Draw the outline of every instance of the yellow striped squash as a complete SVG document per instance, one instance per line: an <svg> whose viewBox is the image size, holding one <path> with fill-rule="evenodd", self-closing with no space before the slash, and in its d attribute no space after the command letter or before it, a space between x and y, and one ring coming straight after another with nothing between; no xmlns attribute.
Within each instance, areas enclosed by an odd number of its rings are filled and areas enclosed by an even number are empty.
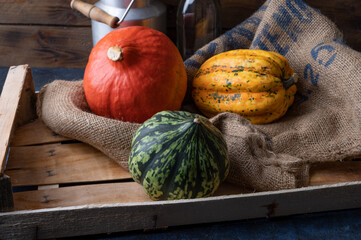
<svg viewBox="0 0 361 240"><path fill-rule="evenodd" d="M254 124L262 124L269 123L283 116L294 101L294 96L297 90L295 83L298 77L290 66L286 58L277 53L263 50L238 49L218 54L204 62L196 74L193 83L192 97L196 105L203 114L208 117L212 117L221 112L231 112L239 114L250 121Z"/></svg>

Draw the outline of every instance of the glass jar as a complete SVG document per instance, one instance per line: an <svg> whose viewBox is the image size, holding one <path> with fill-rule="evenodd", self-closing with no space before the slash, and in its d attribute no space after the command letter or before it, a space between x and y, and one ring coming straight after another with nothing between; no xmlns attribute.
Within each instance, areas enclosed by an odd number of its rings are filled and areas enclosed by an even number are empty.
<svg viewBox="0 0 361 240"><path fill-rule="evenodd" d="M178 6L177 13L177 46L184 60L192 56L194 52L214 39L221 34L221 6L219 0L181 0Z"/></svg>

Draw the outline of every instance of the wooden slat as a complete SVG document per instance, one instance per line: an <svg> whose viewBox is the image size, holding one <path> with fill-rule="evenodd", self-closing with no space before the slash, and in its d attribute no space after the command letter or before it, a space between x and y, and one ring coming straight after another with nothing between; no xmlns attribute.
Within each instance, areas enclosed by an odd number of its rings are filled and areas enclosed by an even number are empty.
<svg viewBox="0 0 361 240"><path fill-rule="evenodd" d="M58 207L77 206L81 205L96 204L122 203L151 201L144 191L141 185L134 182L127 183L114 183L78 186L66 187L22 192L14 193L14 210L21 210L38 209Z"/></svg>
<svg viewBox="0 0 361 240"><path fill-rule="evenodd" d="M298 214L355 208L361 207L361 182L287 190L216 197L189 200L133 203L125 203L88 205L46 209L0 213L0 239L44 239L73 236L126 231L155 228L165 226L174 226L247 219L283 216Z"/></svg>
<svg viewBox="0 0 361 240"><path fill-rule="evenodd" d="M61 67L84 68L86 65L92 46L92 38L90 28L86 27L60 27L38 26L22 26L0 25L0 55L5 57L1 58L0 63L1 66L8 66L29 63L31 67Z"/></svg>
<svg viewBox="0 0 361 240"><path fill-rule="evenodd" d="M344 162L327 163L315 165L311 168L311 173L310 184L315 185L330 184L340 182L361 181L361 161L346 161ZM55 134L48 128L43 124L41 120L38 119L17 129L14 135L14 138L12 142L12 146L18 146L31 145L45 143L59 142L69 140L69 139ZM67 145L64 146L60 145L59 148L68 147ZM37 146L34 151L37 151ZM22 149L20 148L13 148L16 149ZM37 155L33 155L34 158ZM12 159L11 163L14 161Z"/></svg>
<svg viewBox="0 0 361 240"><path fill-rule="evenodd" d="M46 208L61 207L85 205L96 204L127 203L148 202L152 201L145 193L141 185L134 182L125 182L121 183L112 183L91 185L66 187L60 188L52 188L34 191L30 191L14 193L14 209L18 210L41 209ZM249 192L234 185L227 183L223 183L215 194L214 196L238 194Z"/></svg>
<svg viewBox="0 0 361 240"><path fill-rule="evenodd" d="M4 173L8 150L12 136L16 126L25 122L35 117L35 110L33 106L35 93L34 92L34 87L31 74L26 64L22 66L12 67L10 69L4 84L0 100L0 171L0 175ZM18 120L14 120L16 116Z"/></svg>
<svg viewBox="0 0 361 240"><path fill-rule="evenodd" d="M17 146L35 145L39 144L52 143L58 143L63 141L67 141L71 140L71 139L64 137L55 133L46 126L41 120L41 119L34 120L34 121L24 125L16 129L11 145L12 147Z"/></svg>
<svg viewBox="0 0 361 240"><path fill-rule="evenodd" d="M43 185L67 183L73 183L103 181L126 179L130 179L130 174L113 161L94 148L86 144L80 143L75 143L71 144L50 144L37 146L17 147L11 147L8 165L5 173L11 177L13 186L20 186Z"/></svg>
<svg viewBox="0 0 361 240"><path fill-rule="evenodd" d="M361 181L361 161L345 161L343 162L334 162L318 164L313 165L310 170L310 186L314 186L321 185L338 183L342 182L346 182Z"/></svg>
<svg viewBox="0 0 361 240"><path fill-rule="evenodd" d="M91 185L64 187L60 188L47 188L40 190L14 193L15 210L39 209L55 207L62 207L83 205L96 204L123 203L131 203L151 201L144 192L140 184L133 182L124 182L120 183L96 184ZM349 182L361 180L361 162L353 161L340 163L325 164L313 167L311 173L311 186L330 184L342 182ZM221 196L252 193L250 189L245 189L233 184L225 182L219 188L213 196Z"/></svg>
<svg viewBox="0 0 361 240"><path fill-rule="evenodd" d="M227 182L223 182L216 191L213 195L214 196L222 196L238 194L250 193L254 192L254 190L245 188L235 184Z"/></svg>
<svg viewBox="0 0 361 240"><path fill-rule="evenodd" d="M3 24L21 24L26 25L31 24L54 25L67 25L90 26L90 20L78 12L70 8L70 4L71 0L63 0L59 1L49 0L23 1L25 0L2 0L0 3L0 10L1 14L0 23ZM96 3L96 0L86 0L86 2L92 3Z"/></svg>

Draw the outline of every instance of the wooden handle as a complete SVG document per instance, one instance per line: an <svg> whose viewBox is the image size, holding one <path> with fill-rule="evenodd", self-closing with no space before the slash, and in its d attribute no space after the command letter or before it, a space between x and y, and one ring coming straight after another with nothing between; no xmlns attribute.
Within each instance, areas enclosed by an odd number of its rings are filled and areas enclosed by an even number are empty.
<svg viewBox="0 0 361 240"><path fill-rule="evenodd" d="M119 18L114 16L112 16L107 13L101 9L91 4L78 0L72 0L70 4L71 8L77 10L89 18L93 20L101 22L106 24L115 29L118 25L117 24L119 20Z"/></svg>

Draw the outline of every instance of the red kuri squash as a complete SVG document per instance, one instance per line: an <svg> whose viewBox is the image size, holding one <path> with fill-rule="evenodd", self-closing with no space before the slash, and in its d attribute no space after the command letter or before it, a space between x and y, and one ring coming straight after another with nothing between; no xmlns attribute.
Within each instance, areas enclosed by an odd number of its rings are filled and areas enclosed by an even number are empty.
<svg viewBox="0 0 361 240"><path fill-rule="evenodd" d="M83 85L86 99L90 108L95 114L124 121L142 123L156 113L165 110L179 110L185 95L187 86L187 78L185 69L182 58L178 50L172 41L164 34L156 30L150 28L138 26L132 26L115 30L109 33L96 44L92 50L85 71Z"/></svg>

